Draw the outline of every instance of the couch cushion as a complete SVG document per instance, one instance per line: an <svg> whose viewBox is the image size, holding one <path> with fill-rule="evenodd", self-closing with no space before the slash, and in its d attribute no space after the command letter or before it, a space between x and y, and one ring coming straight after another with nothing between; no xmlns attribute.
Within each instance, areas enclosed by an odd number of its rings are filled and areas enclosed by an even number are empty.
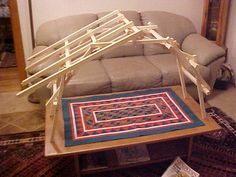
<svg viewBox="0 0 236 177"><path fill-rule="evenodd" d="M184 51L185 51L189 53L197 55L197 62L202 65L207 65L216 59L221 57L225 56L225 50L213 42L205 38L198 34L192 34L188 36L187 36L184 41L182 45L183 52Z"/></svg>
<svg viewBox="0 0 236 177"><path fill-rule="evenodd" d="M159 54L161 55L146 56L147 59L156 67L161 70L162 76L162 86L167 86L176 85L180 84L180 82L178 70L175 56L171 54ZM206 79L206 81L208 81L210 76L210 69L206 67L202 66L200 66L200 72L204 79ZM192 82L187 78L185 80L187 84Z"/></svg>
<svg viewBox="0 0 236 177"><path fill-rule="evenodd" d="M80 15L70 16L61 18L43 23L39 28L36 33L36 45L46 45L48 46L54 43L68 35L74 32L87 25L96 20L97 20L97 15L93 14L82 14Z"/></svg>
<svg viewBox="0 0 236 177"><path fill-rule="evenodd" d="M28 73L31 75L36 74L34 73L38 72L47 67L58 60L59 56L59 54L55 54L57 55L53 55L47 59L47 61L40 64L36 66L31 69L29 69ZM27 65L29 65L37 61L41 58L51 53L52 52L56 51L55 50L50 48L49 50L48 48L48 51L41 55L38 55L40 56L34 58L27 63ZM48 47L46 46L38 46L34 48L33 51L32 55L37 53L41 51L46 48ZM46 77L56 72L57 70L58 69L53 69L55 70L52 70L44 74L43 77Z"/></svg>
<svg viewBox="0 0 236 177"><path fill-rule="evenodd" d="M158 26L158 30L157 28L158 33L164 37L168 36L173 38L179 42L181 44L186 36L192 33L195 33L196 31L194 26L190 20L183 16L178 15L166 12L156 11L149 11L145 12L141 12L141 18L143 22L143 25L147 25L150 23ZM170 53L166 49L159 45L145 45L144 48L144 55L153 55L157 54Z"/></svg>
<svg viewBox="0 0 236 177"><path fill-rule="evenodd" d="M100 60L95 60L95 61L91 61L83 65L78 69L77 73L73 76L65 87L63 96L65 97L69 97L83 95L88 95L102 93L106 93L111 92L111 85L110 80L103 67Z"/></svg>
<svg viewBox="0 0 236 177"><path fill-rule="evenodd" d="M115 49L103 55L104 58L124 57L125 56L136 56L143 55L143 45L131 45L127 46L122 46ZM138 12L134 11L121 11L121 13L123 13L125 17L131 21L133 21L135 25L139 26L141 25L140 16ZM100 18L108 13L109 12L103 12L98 14L98 18Z"/></svg>
<svg viewBox="0 0 236 177"><path fill-rule="evenodd" d="M153 65L142 56L135 56L133 57L116 58L108 59L102 59L102 62L110 78L113 92L120 91L149 88L159 86L161 81L161 73L159 69L154 67Z"/></svg>

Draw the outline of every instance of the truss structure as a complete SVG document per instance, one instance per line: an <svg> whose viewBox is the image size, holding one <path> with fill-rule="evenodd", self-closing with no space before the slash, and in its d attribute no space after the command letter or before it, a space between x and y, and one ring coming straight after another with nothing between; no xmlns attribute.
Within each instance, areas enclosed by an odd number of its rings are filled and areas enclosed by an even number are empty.
<svg viewBox="0 0 236 177"><path fill-rule="evenodd" d="M23 87L27 85L30 86L18 93L17 96L23 96L33 92L41 87L46 86L52 89L52 95L46 104L46 110L54 120L51 138L53 137L56 118L56 112L60 107L63 90L67 83L77 70L86 62L90 61L99 57L105 53L122 45L151 44L159 44L163 45L171 51L176 57L177 64L184 98L186 98L187 94L184 76L188 77L197 86L202 118L206 118L206 114L204 104L203 93L209 95L210 93L210 88L199 73L199 66L195 61L196 56L187 53L180 50L177 42L172 38L168 37L164 38L154 30L158 27L155 25L141 26L135 26L133 22L128 20L125 16L118 11L114 11L73 33L58 41L50 46L28 58L29 61L36 57L40 58L25 68L27 71L32 68L47 61L52 56L59 55L58 61L39 71L29 77L22 82ZM47 77L39 80L44 74L50 72L55 72ZM57 50L46 55L44 55L52 48Z"/></svg>

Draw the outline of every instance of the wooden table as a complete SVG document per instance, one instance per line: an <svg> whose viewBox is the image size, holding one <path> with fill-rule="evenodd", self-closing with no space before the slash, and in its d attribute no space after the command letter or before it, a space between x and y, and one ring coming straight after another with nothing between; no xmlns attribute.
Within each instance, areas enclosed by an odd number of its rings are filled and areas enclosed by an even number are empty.
<svg viewBox="0 0 236 177"><path fill-rule="evenodd" d="M76 155L75 159L78 175L80 171L78 156L84 154L102 151L107 151L118 148L141 144L149 144L167 142L175 142L174 140L184 139L188 139L188 151L185 156L189 157L191 154L192 138L197 135L199 135L210 132L215 131L220 129L220 126L209 116L204 119L201 118L201 114L199 105L192 97L188 95L187 99L183 99L181 87L179 86L175 86L170 88L174 89L173 90L185 103L195 114L205 125L193 128L179 130L163 133L145 136L117 140L101 142L80 145L69 147L64 146L65 142L64 135L64 126L62 114L62 110L60 108L57 112L57 117L58 121L57 121L55 130L54 143L50 142L50 136L52 132L52 125L53 121L48 112L46 112L46 126L45 130L46 134L45 141L45 156L49 157L56 156ZM103 169L82 171L81 172L85 174L87 173L108 170L108 168ZM123 166L116 166L112 169L117 169ZM161 160L155 160L149 162L152 163ZM142 162L138 165L143 164Z"/></svg>

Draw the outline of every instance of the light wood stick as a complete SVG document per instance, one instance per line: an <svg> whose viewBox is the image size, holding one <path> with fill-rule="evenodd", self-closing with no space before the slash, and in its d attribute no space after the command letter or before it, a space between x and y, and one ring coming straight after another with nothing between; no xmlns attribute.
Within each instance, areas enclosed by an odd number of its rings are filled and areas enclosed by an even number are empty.
<svg viewBox="0 0 236 177"><path fill-rule="evenodd" d="M193 60L193 58L197 57L195 55L191 55L185 52L182 52L175 44L172 48L179 57L179 59L183 60L187 60L188 61L195 76L194 77L191 73L187 72L186 73L187 69L185 69L183 65L180 66L183 66L182 70L186 70L184 72L187 77L192 81L196 84L195 85L197 84L196 80L196 76L198 78L201 83L201 87L203 91L206 95L209 95L211 90L211 88L210 87L202 77L199 71L198 73L196 69L197 68L200 66ZM190 57L191 59L189 59Z"/></svg>
<svg viewBox="0 0 236 177"><path fill-rule="evenodd" d="M204 99L201 87L201 82L198 78L197 76L197 87L199 100L200 104L201 114L202 118L206 118L206 114L205 107ZM197 66L196 71L200 76L200 74L199 69Z"/></svg>
<svg viewBox="0 0 236 177"><path fill-rule="evenodd" d="M50 117L54 117L55 116L56 108L58 104L56 104L54 103L58 96L59 92L59 88L60 90L59 86L53 93L53 94L50 98L46 103L46 107L49 113Z"/></svg>
<svg viewBox="0 0 236 177"><path fill-rule="evenodd" d="M160 44L166 41L167 40L153 39L137 39L136 42L138 44ZM106 46L112 43L113 42L97 42L92 44L91 43L91 47L101 47ZM126 44L123 45L133 45L133 41L128 41L128 43ZM111 40L113 41L117 40L121 37L119 36L118 38Z"/></svg>
<svg viewBox="0 0 236 177"><path fill-rule="evenodd" d="M63 69L40 81L22 91L18 93L17 92L17 96L23 96L33 92L34 91L60 76L63 75L71 70L75 70L77 68L82 64L100 56L108 51L113 49L127 42L133 38L141 34L142 31L138 31L136 32L135 32L116 42L105 47L100 50L99 50L84 58L74 63L69 67L67 68L63 68Z"/></svg>
<svg viewBox="0 0 236 177"><path fill-rule="evenodd" d="M97 38L97 42L98 40L99 42L103 40L108 40L118 34L125 30L125 29L130 27L134 25L133 22L130 22L114 30L109 33L108 33L105 35L99 38Z"/></svg>
<svg viewBox="0 0 236 177"><path fill-rule="evenodd" d="M196 85L197 85L197 81L196 77L195 77L188 71L183 67L182 68L182 69L185 75ZM210 90L201 83L200 86L202 87L200 87L203 92L207 95L211 94L210 93Z"/></svg>
<svg viewBox="0 0 236 177"><path fill-rule="evenodd" d="M201 72L197 72L197 68L199 68L199 64L198 64L192 59L187 58L190 57L196 57L193 55L189 55L191 54L186 55L186 53L181 52L180 48L176 49L176 53L177 51L182 60L186 60L187 59L190 65L191 70L192 69L194 75L196 75L192 77L196 78L197 77L201 83L201 85L203 89L205 94L208 95L210 94L211 89L210 87L202 77L200 73ZM196 84L196 80L195 79L191 79L191 80L195 80L195 84ZM191 73L187 72L189 73L188 76L192 78L189 74ZM188 70L187 67L186 70Z"/></svg>
<svg viewBox="0 0 236 177"><path fill-rule="evenodd" d="M180 79L182 90L183 96L185 100L187 96L186 85L183 72L181 67L181 63L178 57L178 56L177 54L176 59L177 65Z"/></svg>
<svg viewBox="0 0 236 177"><path fill-rule="evenodd" d="M106 22L98 27L92 30L89 30L89 32L70 42L67 44L70 46L74 44L76 43L74 42L78 42L85 39L91 35L92 35L106 26L113 24L117 22L117 20L123 19L125 17L120 15L115 18L110 20L111 21ZM38 60L31 64L26 67L26 70L28 70L32 68L41 63L50 57L54 55L58 54L64 50L66 46L65 45L47 55L43 57L38 59ZM75 49L77 49L81 46L79 46ZM66 41L68 41L67 39Z"/></svg>
<svg viewBox="0 0 236 177"><path fill-rule="evenodd" d="M31 82L37 79L41 76L48 72L50 70L52 70L56 68L61 66L63 64L68 60L70 60L75 57L82 53L83 52L87 50L90 45L88 44L89 45L85 46L77 51L73 52L70 56L65 57L59 60L47 67L41 70L33 75L29 77L23 81L22 80L22 85L26 85ZM107 39L106 40L114 35L119 33L129 26L133 25L133 23L131 22L128 24L126 24L107 34L103 36L98 39L96 40L98 41L103 40Z"/></svg>
<svg viewBox="0 0 236 177"><path fill-rule="evenodd" d="M69 38L70 38L81 33L86 31L91 28L92 28L105 20L106 20L110 18L115 15L120 14L121 13L117 10L116 10L112 12L91 23L84 27L78 30L62 39L53 44L41 51L29 57L27 60L30 60L35 57L41 54L42 54L48 50L48 49L55 48L59 45L63 43L64 43L65 40L69 40Z"/></svg>
<svg viewBox="0 0 236 177"><path fill-rule="evenodd" d="M168 49L170 49L174 46L173 45L168 43L169 40L170 42L170 38L168 37L165 38L160 35L155 31L153 30L149 30L150 33L157 39L164 40L165 42L159 44L165 45L164 46Z"/></svg>
<svg viewBox="0 0 236 177"><path fill-rule="evenodd" d="M141 30L149 30L147 31L152 30L159 28L156 26L158 25L147 25L145 26L137 26L137 28L139 28Z"/></svg>
<svg viewBox="0 0 236 177"><path fill-rule="evenodd" d="M124 33L115 38L109 41L113 42L123 38L124 37L128 35L128 33Z"/></svg>
<svg viewBox="0 0 236 177"><path fill-rule="evenodd" d="M99 38L98 39L104 35L109 33L122 26L123 25L125 24L120 23L116 25L108 30L103 32L95 37ZM72 53L80 48L79 47L78 45L77 47L73 48L70 52ZM91 44L90 41L86 41L84 44L86 45Z"/></svg>
<svg viewBox="0 0 236 177"><path fill-rule="evenodd" d="M53 94L52 95L46 103L45 105L47 106L53 103L53 101L57 96L59 89L59 87L55 87L57 88L53 88ZM53 85L54 85L54 84L53 83Z"/></svg>
<svg viewBox="0 0 236 177"><path fill-rule="evenodd" d="M162 44L160 40L160 44L167 46L167 48L173 48L174 52L175 50L175 55L179 55L179 57L183 59L187 59L189 61L190 65L194 67L193 70L195 71L196 69L194 68L198 67L198 65L195 61L196 55L192 55L182 51L177 47L175 42L171 39L167 38L164 38ZM199 73L195 73L196 76L197 74L199 81L200 79L202 90L203 88L203 92L208 95L210 94L210 87L202 77ZM193 77L189 72L186 72L187 70L184 68L185 71L184 74L191 80L196 84L196 79L194 79L194 75ZM150 30L151 34L158 39L162 39L163 37L159 35L156 31L152 30ZM183 73L181 71L180 76L181 74L180 79L181 80L182 80L181 82L183 82L183 77ZM186 86L184 87L183 85L183 91L186 95ZM170 44L166 43L166 39L167 40L171 41L172 44ZM177 61L178 63L180 59L178 59ZM180 64L176 64L180 66L182 65ZM181 70L181 68L177 68L179 69Z"/></svg>
<svg viewBox="0 0 236 177"><path fill-rule="evenodd" d="M58 88L57 95L54 99L56 99L57 103L58 104L54 106L55 112L54 110L53 119L52 132L51 134L50 141L53 142L53 140L55 133L55 129L57 122L58 121L56 115L55 117L57 110L58 112L58 107L61 106L61 99L65 84L65 75L62 75L60 79L60 84Z"/></svg>
<svg viewBox="0 0 236 177"><path fill-rule="evenodd" d="M91 53L91 45L83 55L81 58L83 58L89 54Z"/></svg>
<svg viewBox="0 0 236 177"><path fill-rule="evenodd" d="M68 40L65 41L65 47L66 45L65 50L65 55L67 58L70 54L69 49L70 51L70 48L68 44L69 44ZM71 62L71 60L67 60L69 61L65 61L67 62L65 63L66 67L69 67Z"/></svg>
<svg viewBox="0 0 236 177"><path fill-rule="evenodd" d="M112 27L107 30L103 31L101 32L103 33L99 34L96 36L98 39L106 34L107 34L124 25L124 24L120 22L121 23L115 24L116 25ZM79 49L79 46L78 46L74 48L69 52L73 53L75 51ZM82 44L88 45L86 44L91 44L90 40L88 41L87 41L84 43ZM119 16L120 19L122 16Z"/></svg>
<svg viewBox="0 0 236 177"><path fill-rule="evenodd" d="M164 39L168 40L168 38L165 38L160 35L155 31L152 29L148 31L157 39Z"/></svg>
<svg viewBox="0 0 236 177"><path fill-rule="evenodd" d="M96 36L95 38L94 34L92 34L91 37L92 42L95 43L96 41Z"/></svg>

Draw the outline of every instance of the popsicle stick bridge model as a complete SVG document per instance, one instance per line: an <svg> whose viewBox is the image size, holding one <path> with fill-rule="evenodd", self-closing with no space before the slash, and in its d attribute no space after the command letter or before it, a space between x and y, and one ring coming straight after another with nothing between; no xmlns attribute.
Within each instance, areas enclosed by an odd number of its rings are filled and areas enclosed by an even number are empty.
<svg viewBox="0 0 236 177"><path fill-rule="evenodd" d="M173 53L176 57L177 64L182 88L183 96L185 99L187 94L184 76L190 79L197 86L202 118L206 116L204 104L203 94L210 95L210 88L199 73L199 66L196 62L196 56L187 53L180 50L178 43L173 38L167 37L163 37L156 32L157 26L155 25L139 26L135 26L133 22L128 20L123 14L118 11L113 11L107 15L80 29L60 40L50 46L28 58L29 61L36 57L40 58L26 67L26 71L48 61L51 56L59 55L58 61L39 71L29 77L22 82L22 86L30 86L17 94L17 96L22 96L30 94L41 87L46 86L52 89L52 95L46 104L46 111L50 113L51 117L53 117L55 122L56 116L56 111L61 104L61 99L64 88L69 80L80 67L80 66L89 61L93 60L110 51L122 45L151 44L156 44L163 45ZM49 72L54 72L51 75L38 81L40 77ZM52 47L58 49L46 55Z"/></svg>

